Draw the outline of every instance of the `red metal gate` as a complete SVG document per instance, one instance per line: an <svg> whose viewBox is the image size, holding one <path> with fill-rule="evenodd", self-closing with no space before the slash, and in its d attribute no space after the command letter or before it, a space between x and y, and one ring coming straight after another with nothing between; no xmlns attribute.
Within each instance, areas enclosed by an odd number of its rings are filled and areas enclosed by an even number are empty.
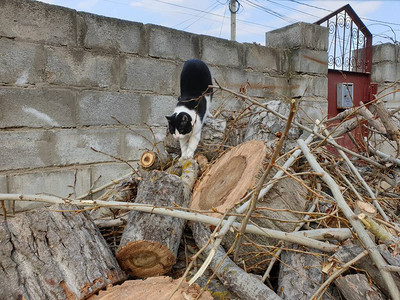
<svg viewBox="0 0 400 300"><path fill-rule="evenodd" d="M350 5L346 5L315 23L322 26L326 25L329 29L328 68L328 118L333 117L348 107L358 107L361 101L365 103L372 99L372 91L370 78L372 59L372 35ZM349 135L338 140L338 143L351 149L357 152L357 148ZM355 140L361 142L363 133L361 126L351 132ZM351 101L341 101L346 91ZM350 92L352 87L353 95Z"/></svg>

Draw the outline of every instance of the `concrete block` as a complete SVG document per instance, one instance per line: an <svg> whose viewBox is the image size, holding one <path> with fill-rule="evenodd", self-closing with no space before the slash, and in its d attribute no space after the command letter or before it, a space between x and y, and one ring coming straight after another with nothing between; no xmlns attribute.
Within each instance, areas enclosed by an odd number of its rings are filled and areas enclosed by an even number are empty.
<svg viewBox="0 0 400 300"><path fill-rule="evenodd" d="M140 106L142 110L142 117L141 115L142 124L146 124L150 126L167 126L167 121L165 116L172 114L176 106L177 102L177 97L172 96L154 95L143 95Z"/></svg>
<svg viewBox="0 0 400 300"><path fill-rule="evenodd" d="M289 61L288 52L281 49L271 48L258 45L254 44L244 44L246 51L245 51L247 67L257 71L268 72L275 72L282 73L288 70Z"/></svg>
<svg viewBox="0 0 400 300"><path fill-rule="evenodd" d="M30 130L17 130L15 131L0 131L0 151L1 155L0 164L0 170L26 169L49 166L53 165L55 161L54 142L55 137L53 132L45 130L38 130L34 131Z"/></svg>
<svg viewBox="0 0 400 300"><path fill-rule="evenodd" d="M140 57L127 57L121 67L122 76L121 83L121 88L127 90L134 90L149 91L161 94L172 94L176 89L177 84L179 84L179 73L177 67L173 62Z"/></svg>
<svg viewBox="0 0 400 300"><path fill-rule="evenodd" d="M373 52L372 57L372 63L378 63L386 61L395 62L398 56L396 54L396 50L398 53L398 50L394 44L390 43L384 43L386 44L381 44L373 46L372 51Z"/></svg>
<svg viewBox="0 0 400 300"><path fill-rule="evenodd" d="M288 78L283 76L281 77L272 77L265 75L264 77L263 94L263 98L267 99L278 100L284 100L290 98L291 90L291 88L288 83Z"/></svg>
<svg viewBox="0 0 400 300"><path fill-rule="evenodd" d="M75 92L69 90L59 89L32 89L10 88L2 88L0 91L0 121L0 128L15 127L43 127L47 128L56 127L72 127L76 126L75 117Z"/></svg>
<svg viewBox="0 0 400 300"><path fill-rule="evenodd" d="M160 149L163 149L162 143L165 138L167 130L166 127L152 127L155 137L154 141L151 131L147 128L142 127L132 128L137 134L131 131L125 130L123 138L123 157L127 160L139 160L141 156L144 151L153 149L154 144L158 143L157 144Z"/></svg>
<svg viewBox="0 0 400 300"><path fill-rule="evenodd" d="M321 51L306 49L297 49L292 52L291 59L291 70L295 72L304 73L320 74L327 75L328 71L328 53L325 51Z"/></svg>
<svg viewBox="0 0 400 300"><path fill-rule="evenodd" d="M43 45L16 42L16 41L8 39L0 39L0 51L1 55L0 64L0 83L11 84L19 86L26 86L30 84L35 84L43 82L44 74L45 54Z"/></svg>
<svg viewBox="0 0 400 300"><path fill-rule="evenodd" d="M46 75L48 83L75 86L95 87L106 88L118 88L119 76L118 59L111 56L96 54L79 49L72 49L56 47L46 47L47 56L46 71Z"/></svg>
<svg viewBox="0 0 400 300"><path fill-rule="evenodd" d="M201 48L202 50L201 55L201 59L207 63L221 66L236 67L242 67L241 55L242 57L242 44L222 39L212 37L208 36L201 36Z"/></svg>
<svg viewBox="0 0 400 300"><path fill-rule="evenodd" d="M266 47L274 47L287 49L294 48L304 48L327 51L328 45L329 32L327 27L317 25L300 22L282 28L271 31L266 33Z"/></svg>
<svg viewBox="0 0 400 300"><path fill-rule="evenodd" d="M142 123L142 117L143 111L141 97L139 94L135 94L122 92L111 92L89 91L83 91L78 97L78 125L103 125L118 124L111 116L115 117L124 124L128 125L132 124L139 125Z"/></svg>
<svg viewBox="0 0 400 300"><path fill-rule="evenodd" d="M105 17L87 13L78 12L78 40L83 47L88 48L94 48L111 51L112 52L139 53L139 50L143 47L144 39L142 39L143 24L112 18Z"/></svg>
<svg viewBox="0 0 400 300"><path fill-rule="evenodd" d="M0 175L0 193L8 193L8 192L7 175Z"/></svg>
<svg viewBox="0 0 400 300"><path fill-rule="evenodd" d="M126 158L120 156L121 142L121 129L117 128L100 128L58 130L55 135L55 159L57 165L62 165L85 164L99 162L116 161L109 156L110 155L124 159ZM100 151L109 155L100 154L90 149L92 148Z"/></svg>
<svg viewBox="0 0 400 300"><path fill-rule="evenodd" d="M306 75L296 76L291 78L291 97L311 97L322 98L327 99L328 95L328 81L327 77L314 76Z"/></svg>
<svg viewBox="0 0 400 300"><path fill-rule="evenodd" d="M382 63L374 64L372 66L371 77L371 81L376 82L382 83L385 82L396 82L400 77L399 67L399 63L396 63L387 61Z"/></svg>
<svg viewBox="0 0 400 300"><path fill-rule="evenodd" d="M5 37L35 41L47 44L72 45L76 45L76 11L66 8L58 6L46 4L38 1L26 1L2 0L0 3L0 35Z"/></svg>
<svg viewBox="0 0 400 300"><path fill-rule="evenodd" d="M382 83L378 85L378 93L379 97L385 95L387 96L381 97L382 101L384 101L386 106L389 108L396 108L400 106L400 92L396 92L396 90L400 89L400 85L399 83L395 84L390 83L384 84Z"/></svg>
<svg viewBox="0 0 400 300"><path fill-rule="evenodd" d="M82 169L63 169L59 171L50 171L10 175L9 178L9 187L10 193L25 194L50 194L62 197L68 197L75 198L90 190L90 172L89 168L84 168ZM15 211L18 212L45 206L45 203L39 203L23 201L15 201Z"/></svg>
<svg viewBox="0 0 400 300"><path fill-rule="evenodd" d="M193 34L164 27L153 25L146 25L147 30L148 34L149 44L149 55L153 57L157 57L173 59L179 59L185 61L189 59L195 58L199 58L200 53L199 46L199 37Z"/></svg>

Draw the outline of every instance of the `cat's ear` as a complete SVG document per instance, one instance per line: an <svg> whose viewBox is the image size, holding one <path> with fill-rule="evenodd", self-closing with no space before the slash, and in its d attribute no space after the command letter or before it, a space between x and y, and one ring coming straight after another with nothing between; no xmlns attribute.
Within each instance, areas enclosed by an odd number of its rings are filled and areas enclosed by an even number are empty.
<svg viewBox="0 0 400 300"><path fill-rule="evenodd" d="M169 122L173 120L173 115L169 116L165 116L166 118Z"/></svg>

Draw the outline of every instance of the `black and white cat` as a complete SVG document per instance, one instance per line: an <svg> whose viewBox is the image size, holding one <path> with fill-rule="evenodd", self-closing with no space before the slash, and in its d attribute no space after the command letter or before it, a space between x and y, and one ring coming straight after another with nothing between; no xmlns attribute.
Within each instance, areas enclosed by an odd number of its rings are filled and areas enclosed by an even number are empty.
<svg viewBox="0 0 400 300"><path fill-rule="evenodd" d="M192 59L185 62L181 73L180 82L181 94L174 112L171 116L166 116L169 124L169 132L180 142L181 154L181 158L193 158L194 153L197 148L200 139L202 126L207 116L211 116L209 109L212 96L212 88L208 90L208 86L212 84L212 78L208 67L203 61L196 59Z"/></svg>

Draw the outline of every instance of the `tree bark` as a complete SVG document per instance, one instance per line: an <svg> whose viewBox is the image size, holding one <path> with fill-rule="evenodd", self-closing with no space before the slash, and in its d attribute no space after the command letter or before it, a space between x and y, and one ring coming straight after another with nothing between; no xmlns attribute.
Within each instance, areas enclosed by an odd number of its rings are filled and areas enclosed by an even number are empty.
<svg viewBox="0 0 400 300"><path fill-rule="evenodd" d="M221 281L225 285L242 299L251 300L276 300L281 299L275 292L270 289L254 276L247 273L236 265L226 254L222 247L218 247L215 255L210 264L210 267L215 271L217 276ZM198 247L201 248L206 244L211 234L210 230L200 223L193 223L192 228L194 238ZM210 244L206 249L207 254L211 250Z"/></svg>
<svg viewBox="0 0 400 300"><path fill-rule="evenodd" d="M122 268L133 276L144 278L164 274L169 271L175 263L178 249L185 221L181 219L146 213L132 211L129 216L116 256ZM153 170L142 181L139 185L136 203L148 204L158 207L172 207L177 206L187 207L190 195L190 188L180 177L164 172ZM188 159L186 169L182 170L183 175L188 168L193 172L192 176L197 176L191 166L196 163L192 160Z"/></svg>
<svg viewBox="0 0 400 300"><path fill-rule="evenodd" d="M385 298L383 294L376 288L376 286L370 283L367 278L364 274L353 274L341 277L335 280L335 284L339 290L346 300L384 300Z"/></svg>
<svg viewBox="0 0 400 300"><path fill-rule="evenodd" d="M305 300L310 299L319 286L323 281L322 265L323 263L322 258L310 253L311 254L306 253L304 248L300 246L294 245L291 248L295 250L300 250L299 252L289 251L283 251L281 257L281 261L278 282L278 294L284 299L288 299ZM337 297L333 297L334 289L330 288L329 292L324 294L323 299L337 299Z"/></svg>
<svg viewBox="0 0 400 300"><path fill-rule="evenodd" d="M110 284L114 284L124 280L126 276L119 266L112 253L94 223L87 217L86 213L62 212L56 210L76 209L74 207L63 205L54 205L46 209L39 209L19 214L15 217L2 222L0 229L0 273L1 299L82 299L94 293Z"/></svg>
<svg viewBox="0 0 400 300"><path fill-rule="evenodd" d="M371 261L368 256L362 259L355 263L355 267L365 270L372 279L373 281L386 295L390 295L387 285L380 272L376 266ZM353 245L343 245L337 253L333 256L344 263L348 262L362 252L364 249L359 246ZM397 287L400 287L400 277L394 273L392 275Z"/></svg>

